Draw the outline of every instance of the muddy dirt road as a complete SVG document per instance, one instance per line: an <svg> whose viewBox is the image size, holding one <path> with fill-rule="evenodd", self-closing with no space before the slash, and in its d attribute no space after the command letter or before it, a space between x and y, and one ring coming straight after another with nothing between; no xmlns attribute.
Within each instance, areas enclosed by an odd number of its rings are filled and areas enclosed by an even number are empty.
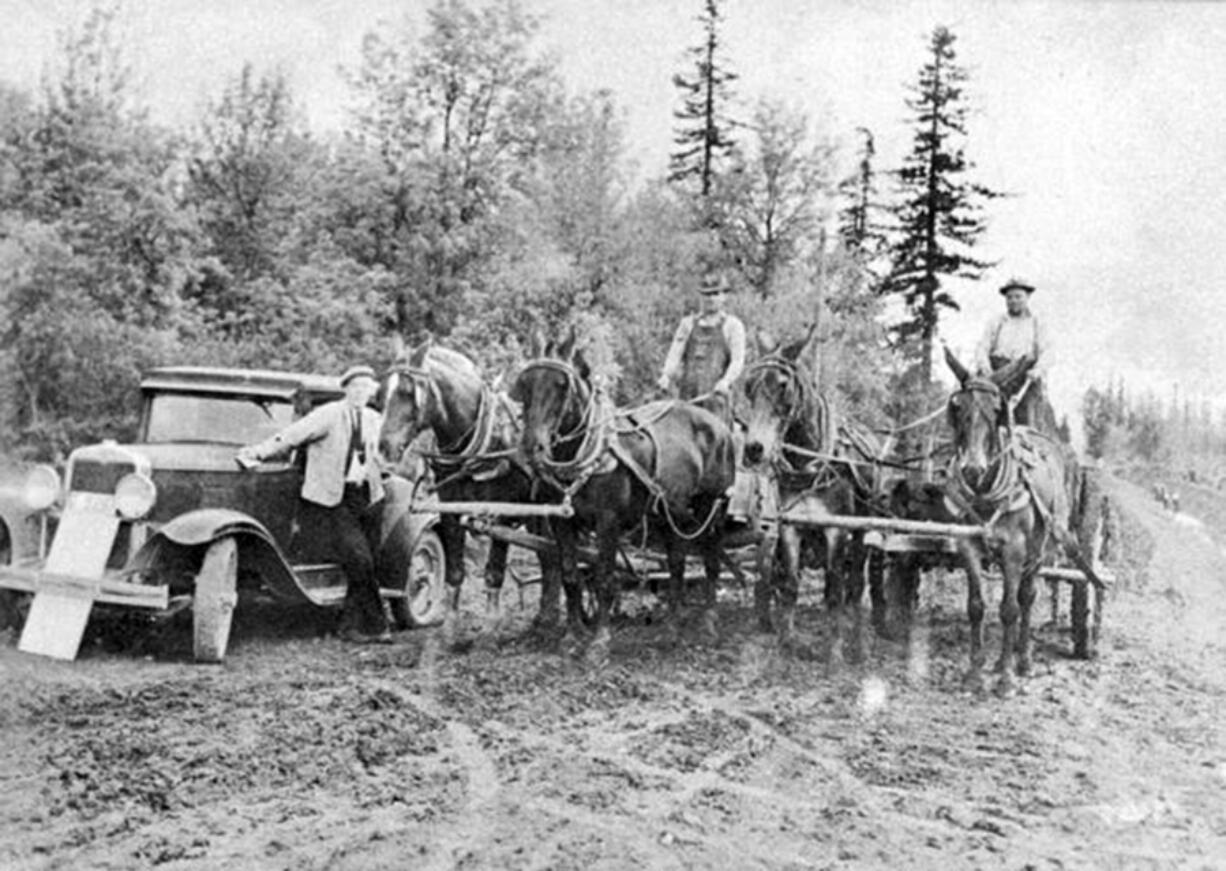
<svg viewBox="0 0 1226 871"><path fill-rule="evenodd" d="M226 665L216 668L95 650L71 665L20 656L9 637L0 657L0 868L565 869L732 868L1226 868L1226 532L1164 511L1138 487L1113 487L1126 512L1120 586L1107 608L1101 658L1089 663L1070 660L1067 625L1039 629L1036 673L1013 700L968 695L961 690L967 638L960 576L928 577L913 645L875 641L865 661L839 667L782 655L770 638L751 632L749 595L732 592L721 607L721 642L700 643L696 630L671 647L658 627L639 623L619 629L610 667L596 672L520 637L531 609L514 607L492 633L474 616L448 644L439 630L403 635L392 648L363 649L316 637L274 613L279 625L240 625ZM813 589L802 622L815 635L822 631Z"/></svg>

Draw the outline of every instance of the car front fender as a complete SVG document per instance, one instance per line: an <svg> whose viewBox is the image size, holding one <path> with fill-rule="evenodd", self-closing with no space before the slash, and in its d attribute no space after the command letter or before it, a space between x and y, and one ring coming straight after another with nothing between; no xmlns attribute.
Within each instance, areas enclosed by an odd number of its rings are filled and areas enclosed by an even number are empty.
<svg viewBox="0 0 1226 871"><path fill-rule="evenodd" d="M186 513L162 526L145 544L129 564L129 569L144 572L154 572L160 569L196 566L209 544L227 537L234 537L238 544L238 565L258 575L269 590L282 600L307 602L318 605L323 603L302 585L286 557L264 525L244 513L226 509L203 509Z"/></svg>
<svg viewBox="0 0 1226 871"><path fill-rule="evenodd" d="M253 535L264 540L275 547L274 540L264 525L247 514L227 509L202 509L186 513L163 525L153 537L161 536L178 545L195 546L206 544L228 535Z"/></svg>

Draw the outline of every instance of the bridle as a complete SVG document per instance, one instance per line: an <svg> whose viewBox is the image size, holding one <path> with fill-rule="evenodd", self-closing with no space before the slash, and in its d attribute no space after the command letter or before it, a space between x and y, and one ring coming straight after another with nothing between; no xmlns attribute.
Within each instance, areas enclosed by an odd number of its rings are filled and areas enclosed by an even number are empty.
<svg viewBox="0 0 1226 871"><path fill-rule="evenodd" d="M488 386L481 380L477 412L471 425L448 444L438 446L437 450L423 455L434 463L442 465L459 465L488 454L495 433L494 418L495 401ZM401 364L389 370L387 386L387 401L401 388L400 379L406 378L412 383L416 427L418 432L427 427L434 429L435 423L425 423L432 417L438 420L443 401L434 373L427 368Z"/></svg>
<svg viewBox="0 0 1226 871"><path fill-rule="evenodd" d="M516 380L511 397L522 403L527 399L522 394L521 386L527 374L539 370L562 374L565 381L563 391L565 398L560 409L548 429L548 438L543 451L527 460L544 480L566 493L574 492L593 474L604 459L609 442L610 415L602 413L600 394L590 386L573 365L565 361L543 357L525 364ZM566 460L555 460L553 455L557 446L581 440L574 456ZM575 417L575 424L563 432L561 428L569 417Z"/></svg>

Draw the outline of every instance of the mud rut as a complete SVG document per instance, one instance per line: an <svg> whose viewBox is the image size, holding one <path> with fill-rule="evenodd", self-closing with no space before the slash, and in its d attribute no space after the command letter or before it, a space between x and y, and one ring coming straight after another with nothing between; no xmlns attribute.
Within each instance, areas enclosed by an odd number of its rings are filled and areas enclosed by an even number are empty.
<svg viewBox="0 0 1226 871"><path fill-rule="evenodd" d="M220 669L97 651L73 665L46 664L0 649L0 867L11 868L693 868L1216 868L1226 862L1225 579L1220 545L1190 517L1164 514L1139 488L1115 486L1126 513L1121 589L1108 604L1102 657L1090 664L1069 660L1067 624L1039 629L1035 673L1018 699L974 698L959 689L967 646L961 577L929 576L912 644L873 641L864 661L838 667L781 654L771 639L751 632L749 595L735 593L721 604L721 642L701 643L696 625L671 647L659 627L639 620L619 628L610 667L595 672L531 641L521 632L531 609L512 609L497 627L473 614L450 639L441 630L405 634L393 648L355 650L291 624L277 612L239 630L231 658ZM822 648L818 590L811 584L801 623Z"/></svg>

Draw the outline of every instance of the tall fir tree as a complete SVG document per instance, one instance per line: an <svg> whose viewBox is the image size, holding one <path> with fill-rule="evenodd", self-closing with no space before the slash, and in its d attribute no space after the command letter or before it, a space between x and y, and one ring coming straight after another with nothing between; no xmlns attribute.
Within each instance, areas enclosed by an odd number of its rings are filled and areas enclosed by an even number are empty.
<svg viewBox="0 0 1226 871"><path fill-rule="evenodd" d="M735 145L732 130L735 124L729 113L732 97L731 84L739 77L722 61L722 53L720 0L703 0L704 11L697 19L702 26L703 40L686 51L692 63L691 72L674 74L673 84L681 93L682 105L673 114L678 123L674 137L678 149L670 155L668 180L675 184L696 184L696 190L704 200L711 194L720 161L730 156Z"/></svg>
<svg viewBox="0 0 1226 871"><path fill-rule="evenodd" d="M896 345L909 357L916 358L923 381L931 381L934 340L943 310L958 310L959 306L945 285L946 278L978 279L993 263L974 257L971 252L985 230L984 203L1003 195L966 179L973 166L965 154L967 108L964 92L968 72L956 63L955 35L944 26L935 27L928 44L929 59L921 69L911 98L905 103L914 115L913 147L897 174L902 200L894 209L899 231L896 240L889 246L890 270L880 289L883 294L901 296L907 314L893 329Z"/></svg>

